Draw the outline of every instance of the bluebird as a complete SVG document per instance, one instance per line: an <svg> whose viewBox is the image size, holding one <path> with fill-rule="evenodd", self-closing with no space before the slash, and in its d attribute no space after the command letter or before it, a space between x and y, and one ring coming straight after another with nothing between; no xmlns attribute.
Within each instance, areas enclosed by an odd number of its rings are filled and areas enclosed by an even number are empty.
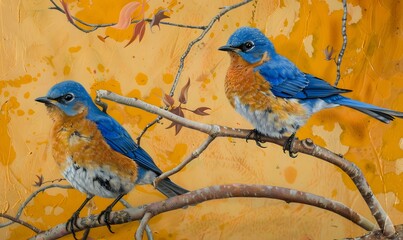
<svg viewBox="0 0 403 240"><path fill-rule="evenodd" d="M134 142L126 130L115 120L96 106L89 95L80 83L73 81L64 81L53 86L45 96L34 99L46 105L48 112L54 123L50 139L53 157L60 168L63 175L72 186L87 195L84 202L66 223L66 230L70 230L75 238L74 226L78 227L77 222L80 212L89 200L95 196L116 199L98 216L98 222L104 215L104 222L112 233L109 221L109 215L114 205L137 184L149 184L162 173L153 161L149 154ZM168 197L171 197L189 192L167 179L163 179L155 188Z"/></svg>
<svg viewBox="0 0 403 240"><path fill-rule="evenodd" d="M403 118L403 113L361 102L339 95L352 91L333 86L321 79L310 74L302 72L294 63L277 53L271 41L259 29L248 27L241 27L231 35L226 45L219 48L219 50L228 52L231 60L225 81L225 93L231 105L255 127L254 133L276 138L289 137L282 150L290 152L290 156L296 157L290 150L297 130L307 122L311 115L323 109L341 106L349 107L371 116L384 123L388 123L396 117Z"/></svg>

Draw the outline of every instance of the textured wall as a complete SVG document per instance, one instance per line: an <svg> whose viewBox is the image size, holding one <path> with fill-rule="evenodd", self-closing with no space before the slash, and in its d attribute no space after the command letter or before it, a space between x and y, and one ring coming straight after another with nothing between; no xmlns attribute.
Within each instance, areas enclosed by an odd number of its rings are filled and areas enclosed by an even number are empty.
<svg viewBox="0 0 403 240"><path fill-rule="evenodd" d="M73 79L82 83L94 97L96 89L108 89L125 96L134 96L161 107L163 93L169 92L178 67L179 59L189 43L202 31L168 26L154 27L152 34L148 28L141 43L137 41L125 48L134 28L120 30L105 28L86 34L73 27L60 12L48 9L52 4L47 1L28 0L24 1L2 0L0 22L0 180L0 211L15 214L19 206L37 187L33 186L37 175L43 175L47 181L61 177L48 149L48 139L51 122L44 107L33 99L43 96L52 85L65 79ZM253 25L263 30L273 41L279 52L292 60L303 70L334 83L337 68L333 61L326 61L323 51L329 44L337 51L341 49L341 27L342 3L336 0L318 1L270 1L256 0L223 16L201 42L196 45L187 57L176 95L190 77L191 83L187 108L206 106L212 109L208 117L185 113L188 118L202 122L244 128L252 127L242 117L235 113L225 97L223 83L229 60L228 55L217 50L238 26ZM227 199L208 202L186 209L163 214L152 219L150 223L156 239L329 239L364 234L363 230L337 215L307 206L265 199ZM311 192L343 202L372 220L369 210L351 181L335 167L312 157L300 155L295 160L282 153L281 147L269 144L263 149L239 139L220 138L214 141L201 156L172 178L177 183L191 190L223 183L253 183L283 186ZM403 111L403 44L402 1L349 1L347 22L348 44L342 65L340 87L354 90L349 97L392 109ZM395 223L403 223L403 120L399 119L387 125L345 107L318 112L298 134L300 138L311 137L318 144L342 154L361 168L381 203ZM165 120L149 130L142 140L142 144L162 170L169 170L204 141L206 135L184 128L176 137L173 129L164 129L171 123ZM86 197L76 190L53 190L39 194L23 212L23 219L43 229L65 222ZM197 25L206 25L222 6L233 4L238 1L154 1L149 2L146 18L161 7L171 9L169 22ZM129 0L112 1L68 0L72 14L89 23L108 23L117 21L120 10ZM119 121L135 138L155 116L140 110L110 103L109 113ZM94 239L120 239L133 236L138 223L113 226L114 234L110 234L105 227L92 230L90 236ZM133 206L165 199L149 185L135 188L126 198ZM33 235L32 231L15 224L0 230L0 239L23 239ZM96 198L90 208L83 211L101 212L112 200ZM110 36L102 42L98 36Z"/></svg>

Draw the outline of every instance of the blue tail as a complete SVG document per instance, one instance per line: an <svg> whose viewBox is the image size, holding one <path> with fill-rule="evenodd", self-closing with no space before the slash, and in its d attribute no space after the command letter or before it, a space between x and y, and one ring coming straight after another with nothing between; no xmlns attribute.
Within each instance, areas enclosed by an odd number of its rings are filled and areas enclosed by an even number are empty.
<svg viewBox="0 0 403 240"><path fill-rule="evenodd" d="M403 112L394 111L389 109L379 107L369 104L354 100L338 95L336 99L335 96L329 97L329 99L324 99L326 102L331 103L336 103L340 105L349 107L364 113L372 117L376 118L376 119L385 123L389 123L390 121L394 120L395 117L402 118L403 118Z"/></svg>

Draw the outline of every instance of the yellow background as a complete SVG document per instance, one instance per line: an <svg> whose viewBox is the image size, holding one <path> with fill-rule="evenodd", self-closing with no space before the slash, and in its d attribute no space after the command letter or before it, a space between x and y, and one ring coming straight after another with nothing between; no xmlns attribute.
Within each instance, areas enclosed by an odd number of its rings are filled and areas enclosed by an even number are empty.
<svg viewBox="0 0 403 240"><path fill-rule="evenodd" d="M36 189L33 185L37 175L43 175L46 181L62 177L51 156L48 145L49 132L52 124L43 105L34 101L36 97L43 96L52 85L66 79L73 79L82 83L94 97L96 89L108 89L125 96L137 97L161 107L163 93L168 93L177 70L180 57L189 43L199 35L202 31L162 25L150 31L148 26L143 40L124 48L131 36L133 25L126 30L103 29L87 34L75 29L60 12L48 9L52 4L47 1L28 0L24 1L2 0L0 19L1 28L0 49L0 211L15 214L20 204ZM323 51L328 45L339 51L342 43L341 30L342 3L336 0L318 1L270 1L256 0L230 12L221 18L203 40L194 46L186 60L175 98L189 77L191 82L187 107L192 109L202 106L211 107L210 116L199 116L186 112L186 117L197 121L241 128L251 128L250 124L233 110L225 97L223 83L229 59L226 53L217 50L239 26L251 25L260 28L274 43L278 52L291 59L303 70L334 83L337 68L333 61L326 61ZM156 239L329 239L360 235L366 232L339 216L313 207L267 199L227 199L212 201L182 210L166 213L153 218L150 223ZM252 183L283 186L318 194L344 203L373 221L371 214L352 182L336 167L314 158L300 154L296 159L291 159L276 145L267 144L265 149L258 148L252 141L248 143L240 139L219 138L197 159L172 178L178 184L191 190L213 185L235 183ZM349 1L347 25L348 43L342 66L340 87L354 90L349 97L403 112L403 45L402 2L387 1ZM341 107L316 114L298 133L299 138L311 137L318 144L343 155L361 168L381 203L395 224L403 223L403 120L399 119L387 125L358 112ZM149 130L142 140L142 147L147 150L161 169L168 170L175 166L203 142L207 135L184 128L176 137L173 129L164 129L171 123L165 120ZM47 229L57 224L65 222L86 197L76 190L61 190L51 189L37 196L24 211L22 219L42 229ZM148 3L145 16L149 17L160 8L170 8L170 22L194 25L206 25L221 7L237 3L239 1L161 1L153 0ZM117 22L120 10L128 1L114 1L68 0L72 14L89 23ZM109 111L135 138L155 116L141 110L109 103ZM113 239L132 238L139 223L133 223L112 226L115 234L109 233L105 227L92 230L90 236L94 239ZM135 206L165 199L149 185L135 188L125 199ZM33 232L15 224L0 230L0 239L22 239L33 236ZM89 211L99 213L112 200L96 198ZM111 36L102 42L97 36Z"/></svg>

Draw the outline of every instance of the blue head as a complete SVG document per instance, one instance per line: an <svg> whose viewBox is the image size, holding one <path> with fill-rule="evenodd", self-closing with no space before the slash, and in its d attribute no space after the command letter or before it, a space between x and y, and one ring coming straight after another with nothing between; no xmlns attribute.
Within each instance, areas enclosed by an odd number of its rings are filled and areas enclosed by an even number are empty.
<svg viewBox="0 0 403 240"><path fill-rule="evenodd" d="M232 34L229 39L226 45L219 48L219 50L232 52L240 55L243 59L252 64L257 62L261 60L265 52L267 52L268 57L274 57L276 53L273 45L271 41L259 30L255 28L247 27L241 27Z"/></svg>
<svg viewBox="0 0 403 240"><path fill-rule="evenodd" d="M49 110L53 110L57 109L64 113L65 115L70 116L75 116L80 113L82 113L84 109L97 109L90 96L81 84L77 82L69 80L57 84L52 87L48 92L46 96L34 99L39 102L43 103L47 106Z"/></svg>

